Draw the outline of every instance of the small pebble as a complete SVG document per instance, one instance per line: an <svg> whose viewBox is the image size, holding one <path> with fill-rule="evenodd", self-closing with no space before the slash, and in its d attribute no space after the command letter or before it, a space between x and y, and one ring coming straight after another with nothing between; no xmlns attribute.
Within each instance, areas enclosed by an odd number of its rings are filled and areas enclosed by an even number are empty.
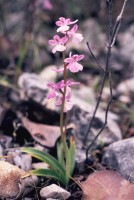
<svg viewBox="0 0 134 200"><path fill-rule="evenodd" d="M44 199L48 199L46 200L50 199L49 200L54 198L55 199L61 200L65 200L69 198L71 195L70 193L59 186L55 185L57 184L54 184L50 185L41 189L40 194L40 196Z"/></svg>

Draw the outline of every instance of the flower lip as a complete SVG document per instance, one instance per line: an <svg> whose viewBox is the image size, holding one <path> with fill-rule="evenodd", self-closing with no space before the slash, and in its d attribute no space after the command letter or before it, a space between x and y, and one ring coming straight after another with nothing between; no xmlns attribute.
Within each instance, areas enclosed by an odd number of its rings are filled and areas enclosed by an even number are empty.
<svg viewBox="0 0 134 200"><path fill-rule="evenodd" d="M63 61L66 63L67 63L67 69L68 69L73 73L77 73L78 71L82 71L83 70L83 66L77 62L84 58L84 55L82 54L80 55L76 54L72 56L70 52L69 58L67 58Z"/></svg>

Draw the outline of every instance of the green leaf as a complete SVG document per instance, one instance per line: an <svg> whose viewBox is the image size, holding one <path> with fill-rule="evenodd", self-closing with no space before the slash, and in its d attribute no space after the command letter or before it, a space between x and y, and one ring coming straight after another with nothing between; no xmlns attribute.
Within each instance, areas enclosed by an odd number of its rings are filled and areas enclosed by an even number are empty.
<svg viewBox="0 0 134 200"><path fill-rule="evenodd" d="M58 173L62 174L61 175L61 176L65 176L65 170L61 164L52 156L49 154L39 150L33 148L27 147L29 148L25 147L23 147L22 146L21 151L27 153L36 158L42 161L43 162L47 163L52 169Z"/></svg>
<svg viewBox="0 0 134 200"><path fill-rule="evenodd" d="M69 149L65 138L63 142L65 143L63 143L65 150L64 148L65 152L65 157L66 171L66 179L68 183L71 173L70 175L70 172L71 165L70 154Z"/></svg>
<svg viewBox="0 0 134 200"><path fill-rule="evenodd" d="M61 142L58 142L57 145L57 155L59 163L63 166L65 166L64 157L63 146Z"/></svg>
<svg viewBox="0 0 134 200"><path fill-rule="evenodd" d="M30 174L38 176L45 176L51 178L52 178L58 181L64 185L68 184L66 183L66 179L64 177L66 176L62 177L60 177L55 173L56 172L50 169L35 169L37 170L32 170L31 169Z"/></svg>

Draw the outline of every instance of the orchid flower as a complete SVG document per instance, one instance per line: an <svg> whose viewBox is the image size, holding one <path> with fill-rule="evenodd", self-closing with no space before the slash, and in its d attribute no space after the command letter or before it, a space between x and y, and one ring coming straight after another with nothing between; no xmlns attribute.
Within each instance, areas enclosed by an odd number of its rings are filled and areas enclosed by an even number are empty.
<svg viewBox="0 0 134 200"><path fill-rule="evenodd" d="M52 89L50 93L48 93L47 98L50 99L56 97L56 91L62 89L65 85L64 84L64 80L61 80L61 81L55 84L53 83L48 83L47 86Z"/></svg>
<svg viewBox="0 0 134 200"><path fill-rule="evenodd" d="M80 42L85 38L81 35L83 34L77 33L76 32L78 28L78 26L76 23L76 26L75 24L71 30L67 32L68 37L73 39L72 40L72 41L76 42Z"/></svg>
<svg viewBox="0 0 134 200"><path fill-rule="evenodd" d="M73 108L73 103L71 101L71 88L70 87L66 87L65 103L64 106L64 112L66 112L70 110L71 110L72 106ZM61 105L62 103L63 95L59 95L61 96L58 96L58 98L55 104L57 106Z"/></svg>
<svg viewBox="0 0 134 200"><path fill-rule="evenodd" d="M67 69L68 69L73 73L77 73L75 72L82 71L83 70L83 66L77 62L84 58L84 55L80 55L74 54L76 55L71 56L71 52L68 59L67 57L64 61L66 64L67 62Z"/></svg>
<svg viewBox="0 0 134 200"><path fill-rule="evenodd" d="M65 36L61 38L57 35L55 35L52 40L50 40L48 41L50 45L56 46L52 49L53 54L54 53L56 53L56 51L60 51L61 52L65 51L66 47L63 45L67 42L68 38Z"/></svg>
<svg viewBox="0 0 134 200"><path fill-rule="evenodd" d="M47 84L47 85L51 90L52 91L48 94L47 98L49 99L57 97L56 96L56 91L61 90L59 91L63 91L64 86L65 87L68 87L72 85L76 85L80 83L78 82L74 82L71 80L67 80L66 84L65 82L64 84L64 80L63 80L59 81L59 82L55 84L50 82L50 83Z"/></svg>
<svg viewBox="0 0 134 200"><path fill-rule="evenodd" d="M67 31L68 31L70 27L68 26L75 23L79 20L76 20L72 22L71 21L69 18L65 19L64 17L60 17L58 21L56 23L57 27L58 25L59 27L57 30L57 32L60 32L65 34L66 32Z"/></svg>

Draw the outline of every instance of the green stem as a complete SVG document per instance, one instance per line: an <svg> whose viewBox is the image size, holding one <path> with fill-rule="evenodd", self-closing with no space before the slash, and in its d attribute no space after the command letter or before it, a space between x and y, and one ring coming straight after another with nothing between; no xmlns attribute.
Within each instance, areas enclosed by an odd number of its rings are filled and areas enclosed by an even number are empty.
<svg viewBox="0 0 134 200"><path fill-rule="evenodd" d="M70 156L68 147L66 141L66 125L65 127L65 131L64 128L64 111L65 101L66 91L66 87L65 85L63 92L63 94L61 95L63 95L61 107L60 118L60 127L61 137L61 141L63 145L64 152L62 153L65 153L65 157L66 169L66 182L68 182L70 174ZM63 52L63 56L64 70L63 74L64 84L66 84L67 80L67 74L66 63L64 62L65 56L65 52Z"/></svg>
<svg viewBox="0 0 134 200"><path fill-rule="evenodd" d="M63 95L61 107L60 118L60 125L61 139L64 145L64 143L66 133L66 129L64 132L64 113L65 101L66 91L66 87L65 85L64 90L62 95ZM65 57L65 52L63 52L62 56L63 54L64 69L63 76L64 82L66 85L67 78L67 74L66 65L64 61Z"/></svg>

